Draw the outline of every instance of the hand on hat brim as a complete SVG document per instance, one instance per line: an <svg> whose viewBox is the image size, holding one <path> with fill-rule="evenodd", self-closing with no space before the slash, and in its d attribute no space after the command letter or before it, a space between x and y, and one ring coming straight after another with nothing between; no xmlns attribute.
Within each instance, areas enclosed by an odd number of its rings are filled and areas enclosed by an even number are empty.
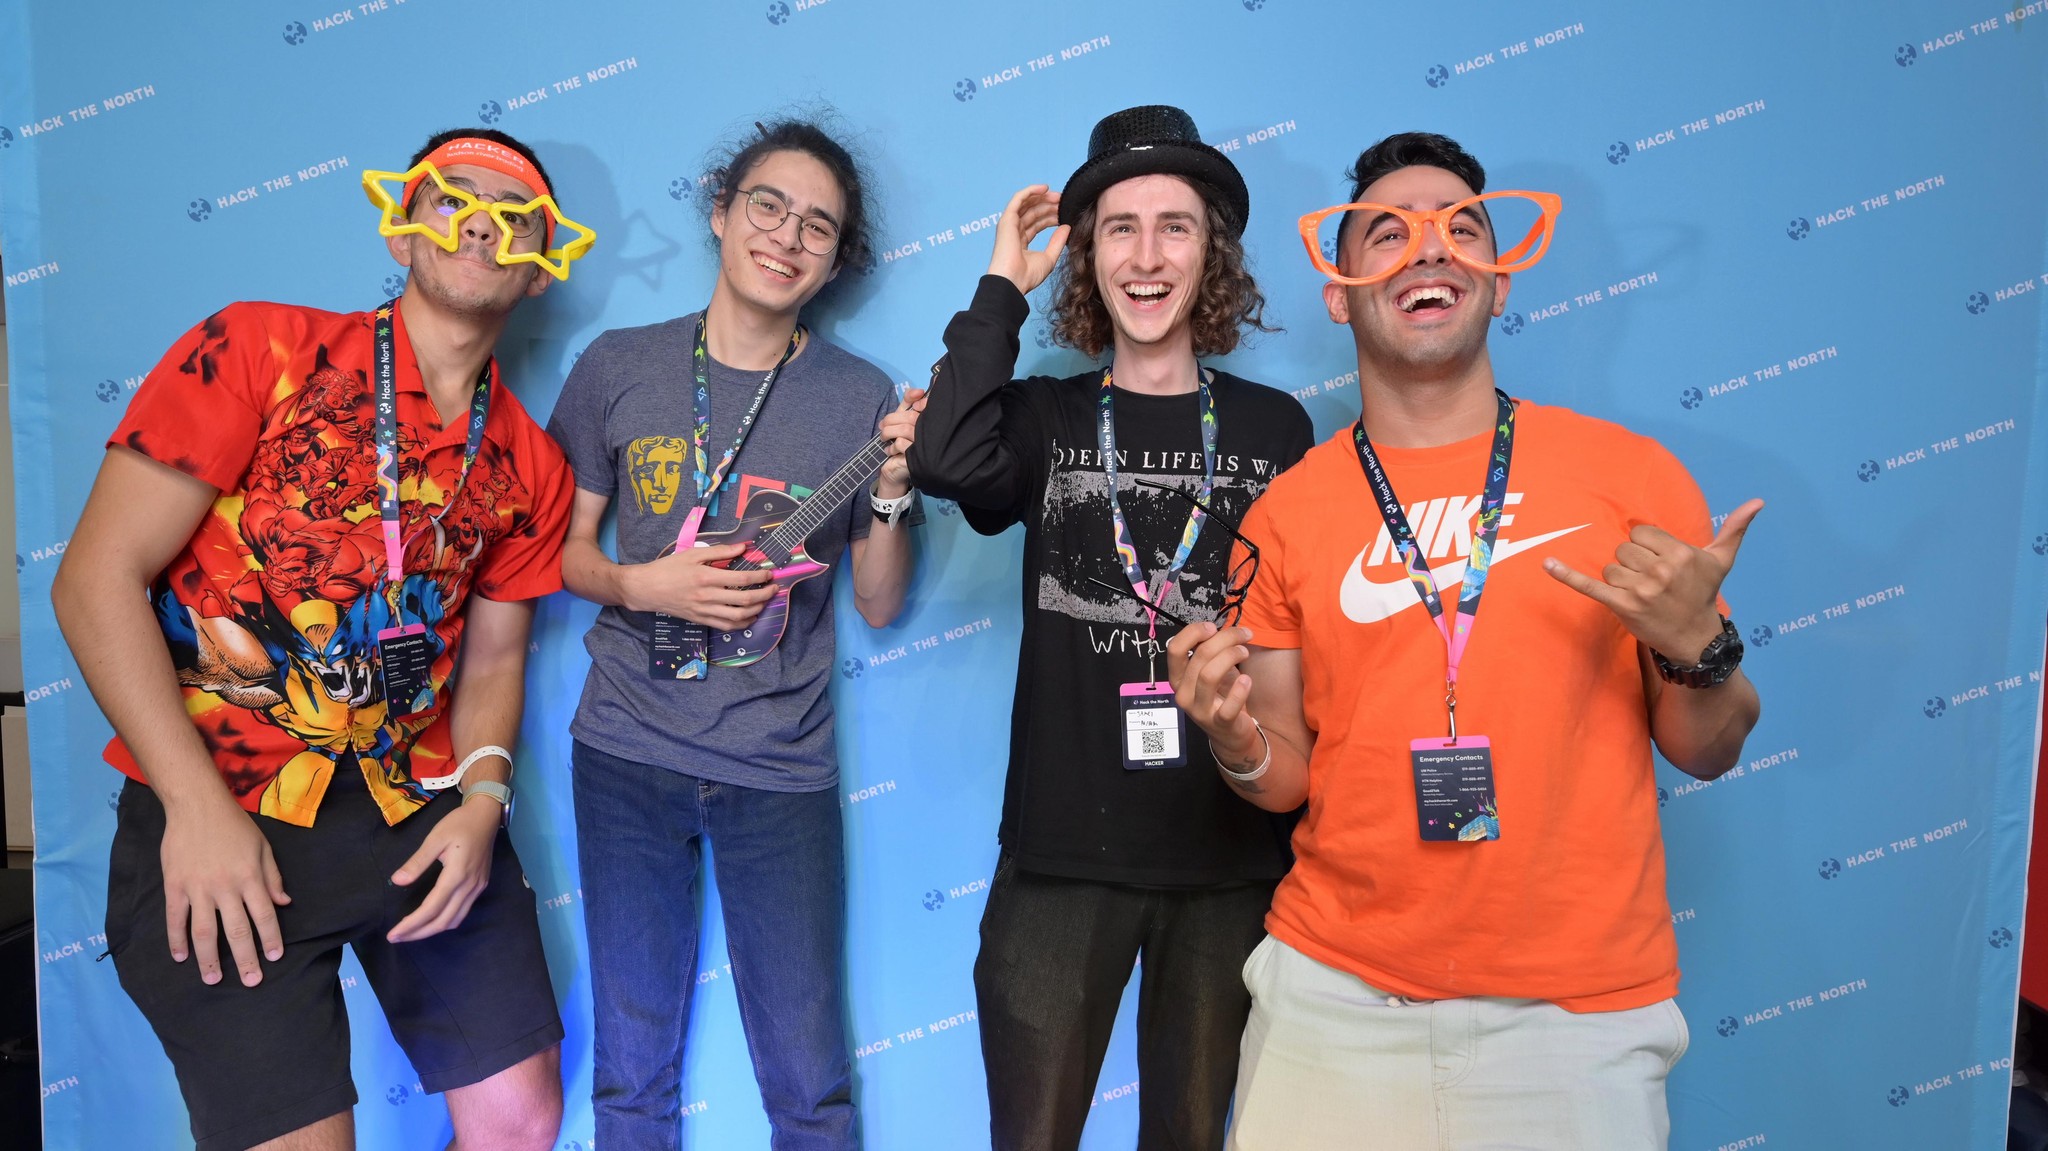
<svg viewBox="0 0 2048 1151"><path fill-rule="evenodd" d="M1024 294L1028 294L1047 279L1060 259L1070 233L1069 225L1058 224L1060 193L1051 191L1047 184L1035 184L1020 190L1012 196L997 223L995 245L988 274L1006 277ZM1034 250L1029 246L1048 228L1052 233L1044 250Z"/></svg>

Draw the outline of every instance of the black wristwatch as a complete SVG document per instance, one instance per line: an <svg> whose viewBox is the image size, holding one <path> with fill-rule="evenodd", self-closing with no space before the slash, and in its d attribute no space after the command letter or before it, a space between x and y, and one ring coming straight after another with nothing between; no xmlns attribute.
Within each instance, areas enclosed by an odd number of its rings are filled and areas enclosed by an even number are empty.
<svg viewBox="0 0 2048 1151"><path fill-rule="evenodd" d="M1723 684L1738 669L1744 654L1744 646L1737 629L1727 617L1722 616L1722 631L1707 645L1696 664L1686 667L1676 666L1660 652L1653 649L1651 653L1659 673L1665 681L1689 688L1706 688Z"/></svg>

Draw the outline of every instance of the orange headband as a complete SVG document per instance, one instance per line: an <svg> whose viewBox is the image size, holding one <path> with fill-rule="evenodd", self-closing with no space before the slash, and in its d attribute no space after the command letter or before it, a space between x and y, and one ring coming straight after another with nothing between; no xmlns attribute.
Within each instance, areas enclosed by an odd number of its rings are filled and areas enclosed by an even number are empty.
<svg viewBox="0 0 2048 1151"><path fill-rule="evenodd" d="M473 137L459 137L443 144L423 158L439 168L460 164L486 168L519 180L532 188L536 196L551 196L550 188L533 164L515 150L492 141ZM401 204L409 205L423 177L417 177L404 186Z"/></svg>

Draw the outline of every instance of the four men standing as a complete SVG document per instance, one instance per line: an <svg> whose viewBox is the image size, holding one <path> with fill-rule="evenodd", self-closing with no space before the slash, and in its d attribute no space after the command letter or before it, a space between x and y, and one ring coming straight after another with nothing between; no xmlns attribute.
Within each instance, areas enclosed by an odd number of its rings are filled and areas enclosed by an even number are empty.
<svg viewBox="0 0 2048 1151"><path fill-rule="evenodd" d="M354 946L428 1088L446 1090L463 1145L547 1147L559 1120L558 1022L531 905L502 829L533 599L561 586L599 604L573 737L576 822L595 1005L598 1140L607 1147L676 1147L703 844L715 842L740 1012L777 1149L857 1146L843 986L845 871L831 705L833 564L846 558L859 614L881 628L901 611L912 571L913 477L988 534L1025 524L1024 617L1000 840L974 977L996 1148L1076 1147L1125 983L1139 962L1140 1146L1241 1148L1335 1147L1371 1130L1389 1146L1473 1145L1509 1133L1539 1147L1662 1146L1664 1077L1685 1049L1650 752L1708 779L1732 764L1759 711L1718 593L1759 501L1711 532L1703 498L1681 465L1648 438L1497 390L1485 342L1511 281L1548 247L1555 196L1486 192L1480 165L1443 136L1392 136L1359 156L1351 203L1325 212L1335 255L1313 250L1331 319L1353 330L1363 415L1322 446L1291 396L1201 364L1265 324L1241 243L1250 208L1243 178L1179 109L1148 105L1105 117L1064 191L1026 187L1001 214L988 276L948 327L928 397L809 332L800 313L833 278L874 251L866 177L843 145L805 121L765 124L713 173L718 275L704 310L592 342L541 435L497 378L490 351L513 305L567 271L559 216L532 152L499 132L445 133L424 148L384 226L412 278L401 300L369 314L234 304L186 336L151 376L116 434L52 595L69 642L118 735L108 758L128 772L109 894L108 939L123 981L173 1055L201 1147L348 1146L353 1095L334 981L342 943ZM1054 337L1106 364L1073 377L1013 379L1029 294L1056 269ZM221 981L224 936L242 986Z"/></svg>

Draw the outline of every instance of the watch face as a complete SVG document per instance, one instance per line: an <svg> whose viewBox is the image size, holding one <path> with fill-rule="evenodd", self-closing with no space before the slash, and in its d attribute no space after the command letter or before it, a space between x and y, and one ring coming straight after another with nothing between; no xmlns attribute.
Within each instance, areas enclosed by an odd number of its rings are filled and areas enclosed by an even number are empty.
<svg viewBox="0 0 2048 1151"><path fill-rule="evenodd" d="M1745 650L1738 631L1731 622L1724 617L1723 630L1702 654L1702 665L1716 668L1724 666L1731 671L1740 662Z"/></svg>

